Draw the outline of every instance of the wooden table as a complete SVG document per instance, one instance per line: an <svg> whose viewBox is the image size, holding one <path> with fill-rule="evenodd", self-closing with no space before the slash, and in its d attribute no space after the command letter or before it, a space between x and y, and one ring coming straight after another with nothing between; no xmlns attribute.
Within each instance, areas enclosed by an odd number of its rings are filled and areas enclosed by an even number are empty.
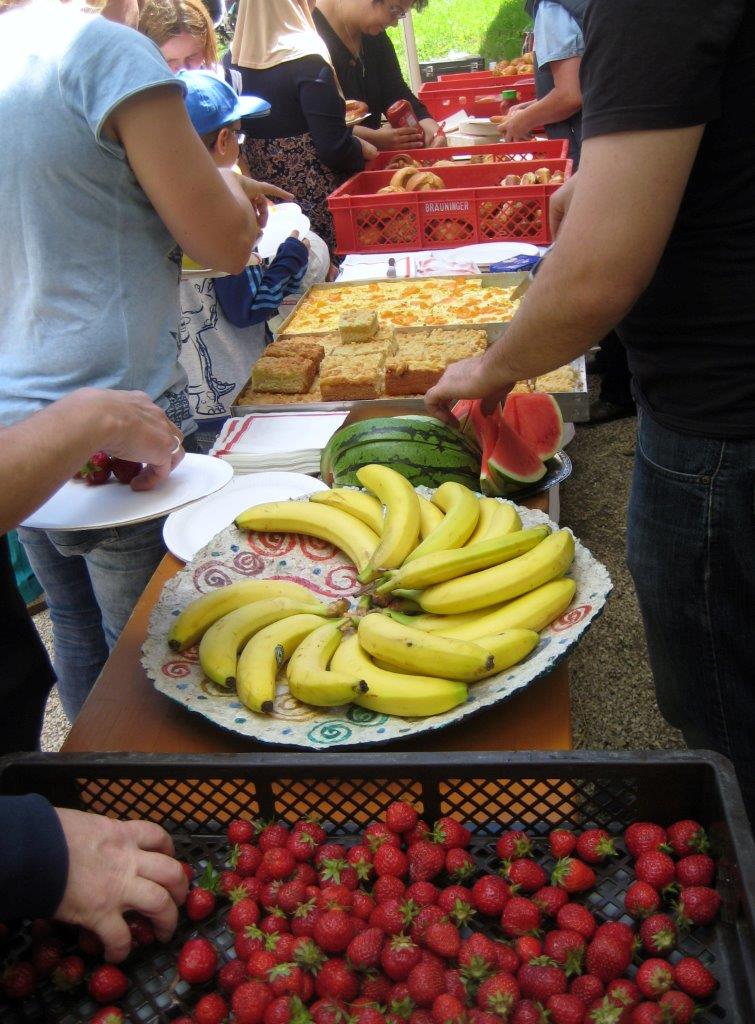
<svg viewBox="0 0 755 1024"><path fill-rule="evenodd" d="M141 666L141 649L147 630L149 617L166 581L182 567L182 562L167 554L146 588L62 748L63 752L120 751L159 753L204 753L272 751L270 746L225 730L196 714L190 712L156 690ZM545 750L572 749L568 667L562 662L552 673L505 702L455 726L389 745L391 749L432 751L453 750ZM532 507L547 509L547 495L528 503Z"/></svg>

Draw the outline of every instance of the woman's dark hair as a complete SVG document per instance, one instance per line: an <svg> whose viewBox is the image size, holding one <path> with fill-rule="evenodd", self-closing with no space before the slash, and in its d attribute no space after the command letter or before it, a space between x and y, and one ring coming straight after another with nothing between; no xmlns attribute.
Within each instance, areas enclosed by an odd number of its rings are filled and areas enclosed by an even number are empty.
<svg viewBox="0 0 755 1024"><path fill-rule="evenodd" d="M419 12L425 8L429 2L429 0L413 0L412 7L415 10Z"/></svg>

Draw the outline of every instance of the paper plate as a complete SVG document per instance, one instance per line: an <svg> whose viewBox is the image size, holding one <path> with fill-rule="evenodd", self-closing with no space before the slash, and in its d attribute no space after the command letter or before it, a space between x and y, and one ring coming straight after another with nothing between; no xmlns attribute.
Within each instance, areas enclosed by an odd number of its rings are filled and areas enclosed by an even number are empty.
<svg viewBox="0 0 755 1024"><path fill-rule="evenodd" d="M256 251L266 259L273 259L281 243L295 230L299 231L300 238L304 237L310 228L310 220L302 211L301 207L295 203L272 204L269 208L267 223L257 244Z"/></svg>
<svg viewBox="0 0 755 1024"><path fill-rule="evenodd" d="M168 515L163 528L163 538L168 549L180 560L188 562L219 533L233 522L236 516L247 508L257 504L304 496L329 488L322 481L302 473L276 472L237 476L219 492Z"/></svg>
<svg viewBox="0 0 755 1024"><path fill-rule="evenodd" d="M608 572L578 540L570 573L578 586L571 607L542 633L538 647L524 662L494 677L470 686L468 702L446 713L427 718L404 718L376 713L350 704L339 708L316 708L299 703L290 694L281 676L272 715L255 714L240 703L235 693L226 693L206 679L199 666L197 647L175 655L168 647L167 636L172 621L196 596L240 579L257 578L287 579L305 585L325 601L347 597L355 607L358 590L355 567L340 551L312 537L287 534L247 534L231 526L219 534L185 568L167 582L151 616L148 636L144 644L142 664L158 690L178 703L222 727L265 743L312 749L326 749L379 744L441 729L505 700L534 681L547 674L570 652L603 608L612 586ZM542 511L517 508L524 526L546 523L557 528ZM430 491L418 487L419 492L429 496Z"/></svg>
<svg viewBox="0 0 755 1024"><path fill-rule="evenodd" d="M102 486L90 486L79 480L70 480L41 507L24 521L23 525L32 528L59 530L101 529L146 521L157 518L220 489L233 477L233 468L222 460L199 454L187 454L168 478L149 491L138 492L112 479Z"/></svg>
<svg viewBox="0 0 755 1024"><path fill-rule="evenodd" d="M528 255L532 256L540 254L537 246L528 243L512 242L490 242L488 243L478 243L462 247L458 250L458 254L480 264L490 264L513 258L520 255Z"/></svg>

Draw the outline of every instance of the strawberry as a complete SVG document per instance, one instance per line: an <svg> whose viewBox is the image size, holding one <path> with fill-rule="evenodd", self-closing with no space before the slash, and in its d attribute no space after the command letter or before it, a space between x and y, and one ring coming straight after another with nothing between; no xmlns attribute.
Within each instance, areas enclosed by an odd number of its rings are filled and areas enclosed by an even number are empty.
<svg viewBox="0 0 755 1024"><path fill-rule="evenodd" d="M706 853L709 843L704 829L697 821L686 819L672 824L667 830L667 839L673 853L678 857L684 857L696 853Z"/></svg>
<svg viewBox="0 0 755 1024"><path fill-rule="evenodd" d="M90 1024L124 1024L125 1018L123 1011L117 1006L111 1005L99 1008L90 1020ZM180 1024L180 1018L179 1021L175 1021L174 1024ZM189 1017L191 1024L193 1023Z"/></svg>
<svg viewBox="0 0 755 1024"><path fill-rule="evenodd" d="M375 906L375 902L369 894L361 890L357 890L353 896L351 913L354 918L360 919L367 922Z"/></svg>
<svg viewBox="0 0 755 1024"><path fill-rule="evenodd" d="M383 1013L374 1007L368 1006L363 1006L357 1009L356 1014L353 1018L353 1024L383 1024L384 1020Z"/></svg>
<svg viewBox="0 0 755 1024"><path fill-rule="evenodd" d="M565 890L556 886L546 885L536 891L531 898L533 903L538 906L545 915L549 917L555 918L558 912L568 901L569 897Z"/></svg>
<svg viewBox="0 0 755 1024"><path fill-rule="evenodd" d="M341 910L345 912L349 912L353 904L353 892L345 886L334 884L325 886L317 892L316 901L317 909L322 911L329 910Z"/></svg>
<svg viewBox="0 0 755 1024"><path fill-rule="evenodd" d="M463 886L453 885L445 888L438 895L437 906L458 925L466 924L475 914L475 909L471 901L471 892Z"/></svg>
<svg viewBox="0 0 755 1024"><path fill-rule="evenodd" d="M381 952L380 961L384 973L393 981L405 981L412 969L420 963L422 956L420 948L408 936L401 935L390 938L384 945Z"/></svg>
<svg viewBox="0 0 755 1024"><path fill-rule="evenodd" d="M445 991L445 979L443 969L433 962L420 963L413 967L406 979L407 988L411 1000L419 1007L431 1007L435 999Z"/></svg>
<svg viewBox="0 0 755 1024"><path fill-rule="evenodd" d="M421 840L408 847L407 854L409 865L409 877L411 881L432 881L445 867L445 850L440 846L428 840Z"/></svg>
<svg viewBox="0 0 755 1024"><path fill-rule="evenodd" d="M585 937L577 932L566 930L559 929L548 932L545 937L544 944L544 953L564 969L567 977L581 973L586 947Z"/></svg>
<svg viewBox="0 0 755 1024"><path fill-rule="evenodd" d="M102 485L108 481L111 475L111 461L109 455L102 451L97 451L91 456L80 470L75 474L75 478L82 479L87 485L92 486Z"/></svg>
<svg viewBox="0 0 755 1024"><path fill-rule="evenodd" d="M331 958L324 963L316 979L316 992L320 998L327 998L345 1002L349 1002L356 998L359 988L357 977L346 962L339 958Z"/></svg>
<svg viewBox="0 0 755 1024"><path fill-rule="evenodd" d="M387 808L385 814L385 823L389 830L398 834L403 834L411 831L416 825L418 821L418 813L412 805L405 801L394 801Z"/></svg>
<svg viewBox="0 0 755 1024"><path fill-rule="evenodd" d="M272 1002L273 996L268 986L260 980L245 981L234 989L231 998L231 1006L234 1017L235 1024L262 1024L267 1006Z"/></svg>
<svg viewBox="0 0 755 1024"><path fill-rule="evenodd" d="M217 993L211 993L202 996L195 1006L193 1012L193 1017L196 1024L223 1024L227 1017L229 1012L227 1004L223 997Z"/></svg>
<svg viewBox="0 0 755 1024"><path fill-rule="evenodd" d="M525 897L513 896L504 907L501 917L501 926L504 932L511 938L533 932L540 928L542 917L541 912L537 906Z"/></svg>
<svg viewBox="0 0 755 1024"><path fill-rule="evenodd" d="M445 870L451 879L458 882L463 882L468 880L475 874L477 869L475 861L471 854L465 849L455 847L448 850L445 859Z"/></svg>
<svg viewBox="0 0 755 1024"><path fill-rule="evenodd" d="M435 822L432 833L433 840L443 846L446 850L454 848L467 848L471 841L471 831L455 818L448 816L443 816Z"/></svg>
<svg viewBox="0 0 755 1024"><path fill-rule="evenodd" d="M640 928L640 936L644 949L653 956L668 956L675 948L677 937L677 931L675 923L668 915L660 913L651 915L644 920Z"/></svg>
<svg viewBox="0 0 755 1024"><path fill-rule="evenodd" d="M646 882L659 891L665 888L675 880L675 864L668 854L657 851L649 851L639 855L635 863L635 875L637 880Z"/></svg>
<svg viewBox="0 0 755 1024"><path fill-rule="evenodd" d="M559 859L566 857L572 854L576 846L577 838L575 833L569 830L562 828L558 828L551 831L548 838L549 846L551 852L555 859Z"/></svg>
<svg viewBox="0 0 755 1024"><path fill-rule="evenodd" d="M401 933L408 922L399 900L391 899L382 903L378 903L370 915L368 922L371 927L377 927L387 935ZM433 908L424 908L428 910Z"/></svg>
<svg viewBox="0 0 755 1024"><path fill-rule="evenodd" d="M95 968L90 977L88 986L90 995L98 1003L111 1003L123 998L128 988L129 983L127 977L119 968L112 964L105 964Z"/></svg>
<svg viewBox="0 0 755 1024"><path fill-rule="evenodd" d="M477 879L471 889L471 896L474 905L479 912L486 916L496 917L500 914L511 896L510 886L500 876L487 874Z"/></svg>
<svg viewBox="0 0 755 1024"><path fill-rule="evenodd" d="M544 1002L552 995L566 993L568 989L568 983L565 972L549 957L537 957L529 962L522 965L517 974L517 978L522 996Z"/></svg>
<svg viewBox="0 0 755 1024"><path fill-rule="evenodd" d="M612 980L606 987L606 994L610 1001L622 1007L632 1007L641 1001L641 994L636 984L632 981L626 978Z"/></svg>
<svg viewBox="0 0 755 1024"><path fill-rule="evenodd" d="M237 818L230 822L226 831L228 842L232 845L252 842L255 835L255 829L253 823L247 819Z"/></svg>
<svg viewBox="0 0 755 1024"><path fill-rule="evenodd" d="M591 939L595 933L597 925L593 914L585 907L576 903L569 902L558 910L556 916L556 923L560 929L576 931L587 939Z"/></svg>
<svg viewBox="0 0 755 1024"><path fill-rule="evenodd" d="M315 920L312 937L319 947L327 953L339 953L345 951L354 935L352 922L349 916L341 910L329 910L318 914Z"/></svg>
<svg viewBox="0 0 755 1024"><path fill-rule="evenodd" d="M513 1024L547 1024L548 1019L542 1006L533 1000L527 999L522 999L515 1007L511 1016L505 1019ZM500 1020L499 1016L495 1015L496 1022Z"/></svg>
<svg viewBox="0 0 755 1024"><path fill-rule="evenodd" d="M385 875L376 879L375 883L372 890L372 895L376 903L380 904L387 901L394 900L400 901L403 897L406 889L405 883L400 879L395 876Z"/></svg>
<svg viewBox="0 0 755 1024"><path fill-rule="evenodd" d="M510 973L498 972L481 983L476 995L477 1006L484 1010L497 1014L505 1021L520 998L520 989L517 981Z"/></svg>
<svg viewBox="0 0 755 1024"><path fill-rule="evenodd" d="M561 886L568 894L581 893L587 891L595 885L596 877L594 871L580 860L572 857L568 857L557 861L551 875L551 883L556 886Z"/></svg>
<svg viewBox="0 0 755 1024"><path fill-rule="evenodd" d="M518 936L514 941L513 945L519 959L520 964L527 963L531 960L542 955L543 951L542 944L537 936L531 935Z"/></svg>
<svg viewBox="0 0 755 1024"><path fill-rule="evenodd" d="M104 949L102 942L96 933L88 929L80 928L77 937L77 944L79 949L83 954L97 959L103 955ZM193 869L189 869L192 871L193 878Z"/></svg>
<svg viewBox="0 0 755 1024"><path fill-rule="evenodd" d="M403 838L407 847L422 840L429 840L431 837L431 829L425 820L419 819L414 827L408 832L403 835Z"/></svg>
<svg viewBox="0 0 755 1024"><path fill-rule="evenodd" d="M247 980L246 968L242 960L234 959L223 964L218 971L217 982L219 988L225 993L230 994L242 983Z"/></svg>
<svg viewBox="0 0 755 1024"><path fill-rule="evenodd" d="M527 857L531 856L533 849L531 839L524 830L510 830L503 833L496 842L496 852L501 859L505 861L512 860L516 858Z"/></svg>
<svg viewBox="0 0 755 1024"><path fill-rule="evenodd" d="M269 971L275 967L278 962L275 956L271 951L264 949L259 949L252 953L247 962L246 967L246 973L251 978L256 978L266 981Z"/></svg>
<svg viewBox="0 0 755 1024"><path fill-rule="evenodd" d="M458 955L458 963L464 978L474 981L482 980L494 971L497 963L496 956L496 945L492 940L480 933L474 933L468 938L463 940Z"/></svg>
<svg viewBox="0 0 755 1024"><path fill-rule="evenodd" d="M629 1020L631 1024L664 1024L666 1018L663 1010L657 1002L642 1002L633 1008Z"/></svg>
<svg viewBox="0 0 755 1024"><path fill-rule="evenodd" d="M385 823L381 822L375 822L365 828L363 834L363 840L370 848L374 853L380 845L387 843L400 848L401 841L398 835L389 829Z"/></svg>
<svg viewBox="0 0 755 1024"><path fill-rule="evenodd" d="M288 837L286 843L286 848L293 856L297 863L304 863L310 861L315 855L317 848L317 841L309 830L306 830L302 827L293 831Z"/></svg>
<svg viewBox="0 0 755 1024"><path fill-rule="evenodd" d="M673 978L678 988L695 999L704 1000L708 999L718 985L716 979L696 957L684 957L673 966Z"/></svg>
<svg viewBox="0 0 755 1024"><path fill-rule="evenodd" d="M378 877L388 875L401 878L406 874L408 867L408 858L399 848L384 844L374 853L373 866L375 873Z"/></svg>
<svg viewBox="0 0 755 1024"><path fill-rule="evenodd" d="M520 961L516 952L508 945L500 941L494 942L495 956L495 966L498 971L515 975L520 965Z"/></svg>
<svg viewBox="0 0 755 1024"><path fill-rule="evenodd" d="M683 926L696 925L709 925L714 921L719 911L721 899L719 893L714 889L703 886L695 886L682 889L675 907L678 922Z"/></svg>
<svg viewBox="0 0 755 1024"><path fill-rule="evenodd" d="M301 968L291 962L278 963L268 972L267 981L274 997L287 996L300 996L304 994L304 975Z"/></svg>
<svg viewBox="0 0 755 1024"><path fill-rule="evenodd" d="M3 993L7 999L14 1001L20 1001L29 997L35 988L37 978L35 969L30 961L18 961L5 967L0 975L0 983Z"/></svg>
<svg viewBox="0 0 755 1024"><path fill-rule="evenodd" d="M604 936L600 938L596 936L587 947L585 959L585 967L587 972L596 975L602 982L608 982L625 974L632 960L632 949L615 937Z"/></svg>
<svg viewBox="0 0 755 1024"><path fill-rule="evenodd" d="M126 920L130 930L132 939L132 948L143 947L148 947L152 945L157 941L153 924L149 919L140 913L132 911L126 915Z"/></svg>
<svg viewBox="0 0 755 1024"><path fill-rule="evenodd" d="M259 847L263 853L272 849L285 847L287 843L289 832L288 828L281 822L274 822L263 824L259 831L257 839Z"/></svg>
<svg viewBox="0 0 755 1024"><path fill-rule="evenodd" d="M546 1001L546 1008L549 1015L549 1019L552 1024L582 1024L585 1014L585 1005L578 996L566 993L552 994Z"/></svg>
<svg viewBox="0 0 755 1024"><path fill-rule="evenodd" d="M643 853L658 851L665 852L667 848L666 843L667 838L665 830L659 825L648 822L638 822L628 826L624 834L624 840L628 851L635 860Z"/></svg>
<svg viewBox="0 0 755 1024"><path fill-rule="evenodd" d="M306 887L301 881L295 880L290 880L282 884L279 889L277 895L277 902L279 907L287 914L293 914L300 905L306 901Z"/></svg>
<svg viewBox="0 0 755 1024"><path fill-rule="evenodd" d="M261 874L270 879L285 879L289 877L296 866L296 860L292 852L285 846L275 846L264 850L259 870Z"/></svg>
<svg viewBox="0 0 755 1024"><path fill-rule="evenodd" d="M181 978L191 984L203 984L212 978L216 970L218 957L215 949L209 941L203 938L193 938L186 941L179 953L178 960L178 971Z"/></svg>
<svg viewBox="0 0 755 1024"><path fill-rule="evenodd" d="M370 927L351 939L346 950L347 959L352 966L358 969L376 968L380 961L380 954L385 938L385 933L377 927Z"/></svg>
<svg viewBox="0 0 755 1024"><path fill-rule="evenodd" d="M449 921L438 921L428 927L425 937L425 943L428 949L445 959L452 959L457 956L461 945L461 940L458 928Z"/></svg>
<svg viewBox="0 0 755 1024"><path fill-rule="evenodd" d="M428 881L415 882L408 886L405 892L406 899L410 900L419 908L432 905L436 903L438 898L439 892L438 888L432 883Z"/></svg>
<svg viewBox="0 0 755 1024"><path fill-rule="evenodd" d="M586 1007L590 1005L593 1001L600 999L604 993L604 984L597 976L590 974L583 974L573 979L570 984L569 992L579 997Z"/></svg>
<svg viewBox="0 0 755 1024"><path fill-rule="evenodd" d="M635 881L628 888L624 897L625 910L633 917L637 919L643 919L657 912L661 903L658 891L646 882L640 881Z"/></svg>
<svg viewBox="0 0 755 1024"><path fill-rule="evenodd" d="M52 977L52 981L55 987L62 991L69 991L82 984L85 976L85 965L83 959L76 955L70 955L63 958L53 972Z"/></svg>
<svg viewBox="0 0 755 1024"><path fill-rule="evenodd" d="M259 847L246 843L241 843L231 848L231 857L229 862L231 866L242 878L256 874L260 866L262 859L262 853Z"/></svg>
<svg viewBox="0 0 755 1024"><path fill-rule="evenodd" d="M701 886L711 886L715 873L715 861L705 853L688 855L676 863L676 880L682 887Z"/></svg>
<svg viewBox="0 0 755 1024"><path fill-rule="evenodd" d="M207 917L215 910L216 904L216 898L213 892L207 889L194 886L188 892L185 903L185 907L188 918L193 922L197 922Z"/></svg>
<svg viewBox="0 0 755 1024"><path fill-rule="evenodd" d="M130 483L138 473L142 470L143 466L142 462L135 462L111 456L110 459L110 467L114 476L119 483L126 485Z"/></svg>
<svg viewBox="0 0 755 1024"><path fill-rule="evenodd" d="M597 864L609 857L617 856L615 845L608 832L601 828L592 828L585 831L577 838L576 849L577 856L589 864Z"/></svg>
<svg viewBox="0 0 755 1024"><path fill-rule="evenodd" d="M465 1004L457 998L448 994L439 994L432 1004L432 1021L436 1024L466 1024Z"/></svg>
<svg viewBox="0 0 755 1024"><path fill-rule="evenodd" d="M664 960L656 958L651 958L640 964L635 977L635 982L641 993L647 999L657 999L674 985L674 974L669 964Z"/></svg>
<svg viewBox="0 0 755 1024"><path fill-rule="evenodd" d="M663 994L659 1002L665 1014L669 1024L691 1024L696 1008L694 1001L686 993L673 989Z"/></svg>
<svg viewBox="0 0 755 1024"><path fill-rule="evenodd" d="M546 872L537 862L530 858L519 858L510 862L506 874L508 881L520 891L532 893L545 886L547 879Z"/></svg>
<svg viewBox="0 0 755 1024"><path fill-rule="evenodd" d="M46 977L59 965L63 956L63 946L59 939L52 937L36 941L32 944L31 959L38 977Z"/></svg>

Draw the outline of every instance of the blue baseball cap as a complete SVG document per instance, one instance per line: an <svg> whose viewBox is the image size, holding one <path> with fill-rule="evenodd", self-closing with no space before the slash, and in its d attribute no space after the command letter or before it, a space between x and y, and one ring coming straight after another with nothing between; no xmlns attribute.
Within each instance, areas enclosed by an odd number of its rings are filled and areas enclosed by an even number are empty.
<svg viewBox="0 0 755 1024"><path fill-rule="evenodd" d="M266 116L270 110L270 104L257 96L239 96L230 85L206 71L183 70L178 72L178 76L186 87L185 104L191 121L198 134L203 136L244 118Z"/></svg>

